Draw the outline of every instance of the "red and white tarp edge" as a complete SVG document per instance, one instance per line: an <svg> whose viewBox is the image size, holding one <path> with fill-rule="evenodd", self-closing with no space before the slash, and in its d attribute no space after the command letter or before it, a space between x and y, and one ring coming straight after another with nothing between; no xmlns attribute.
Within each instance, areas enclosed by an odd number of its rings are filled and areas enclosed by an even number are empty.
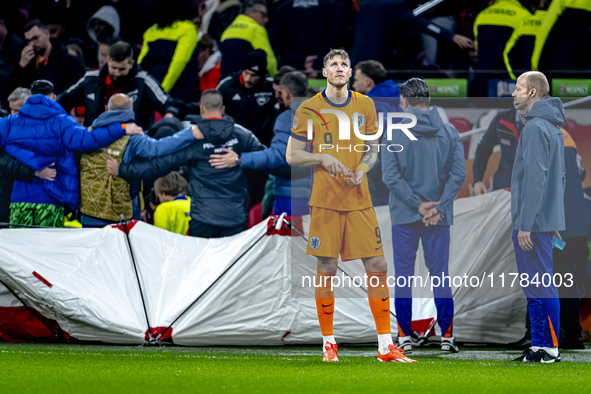
<svg viewBox="0 0 591 394"><path fill-rule="evenodd" d="M305 241L299 237L267 235L207 291L203 293L223 272L267 230L266 222L233 237L207 240L176 235L139 222L130 231L130 240L138 268L151 327L166 327L198 297L203 295L172 327L172 342L182 345L272 345L306 343L321 343L314 298L296 298L293 290L294 266L308 267L315 271L314 259L304 254ZM102 229L1 230L0 235L0 277L32 307L59 324L60 328L76 339L121 344L138 344L144 342L147 324L124 233L116 228L107 227ZM481 196L456 201L450 260L450 275L513 272L515 263L510 235L510 194L504 190ZM517 294L512 298L498 299L493 291L488 298L471 298L471 288L454 288L455 300L454 335L460 341L505 343L520 338L524 327L525 303ZM367 298L337 298L335 305L335 335L340 343L362 343L376 341L375 329ZM436 313L430 292L415 289L413 304L413 320L436 318ZM394 274L392 261L391 226L387 207L377 207L377 213L390 275ZM0 289L0 316L3 307L16 307L20 304L5 289ZM364 276L363 265L359 261L342 264L348 274ZM427 276L423 255L418 252L417 274ZM309 218L304 217L304 228L306 236ZM397 322L392 318L392 330L396 334Z"/></svg>

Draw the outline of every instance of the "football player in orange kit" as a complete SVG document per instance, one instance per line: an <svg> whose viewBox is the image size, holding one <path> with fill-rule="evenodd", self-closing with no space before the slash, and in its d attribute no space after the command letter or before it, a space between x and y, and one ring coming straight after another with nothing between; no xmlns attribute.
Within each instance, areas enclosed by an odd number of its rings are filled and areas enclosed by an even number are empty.
<svg viewBox="0 0 591 394"><path fill-rule="evenodd" d="M322 74L327 78L327 89L302 103L296 112L286 154L287 161L291 166L314 167L314 179L310 201L311 217L307 254L317 256L317 273L315 295L318 315L323 337L324 361L338 361L337 345L333 335L334 293L332 277L336 274L339 254L343 261L361 259L367 272L368 296L378 335L378 362L417 362L406 357L393 343L390 325L390 303L387 282L387 264L383 254L381 234L371 199L365 174L375 165L379 150L379 139L367 140L360 138L350 125L350 139L342 139L339 130L340 121L352 119L356 124L359 133L368 136L377 133L377 115L373 101L366 96L349 90L347 85L352 73L350 58L344 50L331 50L324 58ZM313 126L313 136L308 140L308 123ZM340 111L340 119L335 110ZM310 144L310 152L305 150ZM341 116L346 113L346 119Z"/></svg>

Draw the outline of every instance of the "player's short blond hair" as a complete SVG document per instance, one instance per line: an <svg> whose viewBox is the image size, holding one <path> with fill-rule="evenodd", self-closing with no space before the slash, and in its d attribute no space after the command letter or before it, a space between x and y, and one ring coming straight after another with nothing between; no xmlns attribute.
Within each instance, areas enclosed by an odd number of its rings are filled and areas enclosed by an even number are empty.
<svg viewBox="0 0 591 394"><path fill-rule="evenodd" d="M547 79L545 75L538 71L532 71L524 73L520 76L526 76L526 85L527 89L536 89L539 97L544 99L548 96L550 91L550 87Z"/></svg>
<svg viewBox="0 0 591 394"><path fill-rule="evenodd" d="M339 49L331 49L328 54L324 57L323 62L323 67L326 68L326 64L335 57L337 56L342 57L342 58L347 60L347 61L350 67L351 66L351 62L350 58L348 54L345 50Z"/></svg>

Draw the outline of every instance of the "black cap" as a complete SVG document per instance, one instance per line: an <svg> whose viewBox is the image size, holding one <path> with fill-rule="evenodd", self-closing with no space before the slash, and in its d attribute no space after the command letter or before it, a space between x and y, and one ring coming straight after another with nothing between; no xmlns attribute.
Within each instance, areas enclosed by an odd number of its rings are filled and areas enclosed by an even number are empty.
<svg viewBox="0 0 591 394"><path fill-rule="evenodd" d="M32 95L41 94L47 96L52 95L50 94L55 94L55 91L53 83L47 80L37 80L32 83L30 90L31 88L31 93Z"/></svg>
<svg viewBox="0 0 591 394"><path fill-rule="evenodd" d="M267 69L267 57L266 52L261 49L257 49L252 51L246 56L243 70L249 70L254 72L261 76L265 76L267 72L266 67Z"/></svg>

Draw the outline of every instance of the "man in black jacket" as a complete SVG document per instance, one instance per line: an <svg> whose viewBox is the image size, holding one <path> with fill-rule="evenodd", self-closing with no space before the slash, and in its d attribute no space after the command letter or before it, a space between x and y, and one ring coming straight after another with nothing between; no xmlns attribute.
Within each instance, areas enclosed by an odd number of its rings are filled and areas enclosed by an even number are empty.
<svg viewBox="0 0 591 394"><path fill-rule="evenodd" d="M79 80L64 92L58 96L58 101L68 113L74 106L85 106L84 125L88 127L104 111L111 96L118 93L124 93L132 99L136 121L143 129L147 130L153 122L154 111L174 115L178 114L178 109L174 107L171 98L154 78L146 72L138 68L133 59L133 50L129 43L120 41L110 47L110 57L107 63L101 70L89 71Z"/></svg>
<svg viewBox="0 0 591 394"><path fill-rule="evenodd" d="M273 126L275 122L276 114L274 108L275 98L274 100L273 78L267 78L267 54L261 49L250 52L246 58L244 64L243 71L231 75L221 81L218 86L218 90L222 93L227 114L234 118L236 123L252 131L262 144L269 146L273 137ZM249 208L263 200L266 177L261 175L259 171L245 170L249 188Z"/></svg>
<svg viewBox="0 0 591 394"><path fill-rule="evenodd" d="M35 80L44 79L53 83L55 91L59 94L73 84L84 75L84 68L78 59L68 53L67 48L59 42L50 38L48 28L40 20L32 20L25 25L24 34L27 44L22 51L18 62L14 67L10 76L5 82L3 90L5 97L18 87L30 87Z"/></svg>
<svg viewBox="0 0 591 394"><path fill-rule="evenodd" d="M110 173L130 181L141 179L154 179L181 165L188 165L190 177L188 192L191 198L191 220L189 228L189 235L204 238L214 238L234 235L242 231L247 220L246 206L248 193L247 181L239 165L231 168L216 169L209 164L210 154L221 153L223 148L229 148L239 153L255 151L266 149L253 134L226 117L222 117L224 110L222 94L216 90L207 90L201 95L200 109L202 118L193 129L193 134L196 140L192 145L174 154L160 157L147 162L135 162L120 165L114 158L107 161L107 168Z"/></svg>
<svg viewBox="0 0 591 394"><path fill-rule="evenodd" d="M267 78L267 58L265 52L261 49L250 52L246 57L242 71L231 75L221 81L217 88L222 93L226 112L230 116L239 124L252 131L263 144L268 145L273 137L274 111L274 101L273 78Z"/></svg>
<svg viewBox="0 0 591 394"><path fill-rule="evenodd" d="M487 192L487 188L483 178L491 155L495 146L500 144L501 152L501 157L498 168L494 175L492 190L497 190L510 187L512 170L519 138L519 134L523 125L516 110L513 106L511 109L502 111L498 113L489 125L487 130L479 143L476 151L473 165L474 187L474 194L479 195Z"/></svg>

